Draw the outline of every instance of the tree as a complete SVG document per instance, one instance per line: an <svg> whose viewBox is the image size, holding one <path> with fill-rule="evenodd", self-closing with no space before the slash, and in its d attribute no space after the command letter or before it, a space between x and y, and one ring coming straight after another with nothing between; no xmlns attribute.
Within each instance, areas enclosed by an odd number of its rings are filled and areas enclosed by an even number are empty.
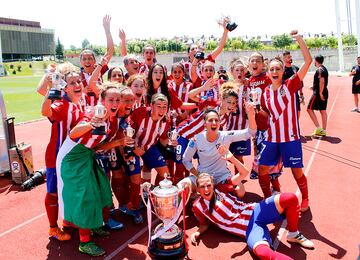
<svg viewBox="0 0 360 260"><path fill-rule="evenodd" d="M77 48L73 45L70 45L70 47L71 51L76 52Z"/></svg>
<svg viewBox="0 0 360 260"><path fill-rule="evenodd" d="M82 42L82 49L85 49L89 47L90 43L87 39L84 39Z"/></svg>
<svg viewBox="0 0 360 260"><path fill-rule="evenodd" d="M251 39L247 41L247 45L250 49L257 50L261 49L263 45L259 40L253 37Z"/></svg>
<svg viewBox="0 0 360 260"><path fill-rule="evenodd" d="M289 35L285 34L280 34L282 35L276 35L271 37L273 42L272 43L275 48L283 49L291 45L293 41L291 37Z"/></svg>
<svg viewBox="0 0 360 260"><path fill-rule="evenodd" d="M62 59L64 56L64 48L60 41L60 40L58 37L57 43L55 49L55 54L57 59Z"/></svg>

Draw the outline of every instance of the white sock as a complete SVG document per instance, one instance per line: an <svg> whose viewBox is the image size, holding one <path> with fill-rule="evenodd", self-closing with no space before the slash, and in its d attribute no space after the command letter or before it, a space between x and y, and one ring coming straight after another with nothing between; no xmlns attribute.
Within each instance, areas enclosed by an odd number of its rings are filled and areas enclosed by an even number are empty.
<svg viewBox="0 0 360 260"><path fill-rule="evenodd" d="M287 237L290 238L296 237L299 233L299 231L291 232L289 230Z"/></svg>

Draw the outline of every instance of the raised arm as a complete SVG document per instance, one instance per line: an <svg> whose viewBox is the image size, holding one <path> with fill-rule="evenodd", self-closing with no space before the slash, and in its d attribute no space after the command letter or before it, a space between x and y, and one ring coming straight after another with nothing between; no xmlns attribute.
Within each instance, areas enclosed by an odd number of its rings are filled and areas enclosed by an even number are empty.
<svg viewBox="0 0 360 260"><path fill-rule="evenodd" d="M222 22L223 29L224 27L223 33L218 45L215 50L211 52L211 55L214 60L215 60L217 56L221 53L225 46L227 39L228 32L229 32L227 28L226 30L226 25L227 23L224 19Z"/></svg>
<svg viewBox="0 0 360 260"><path fill-rule="evenodd" d="M110 25L111 17L108 15L106 15L103 19L103 26L105 31L107 43L107 51L105 55L106 56L108 57L108 60L109 62L112 57L114 52L114 45L113 40L110 29Z"/></svg>
<svg viewBox="0 0 360 260"><path fill-rule="evenodd" d="M98 63L89 80L89 87L96 95L97 96L99 95L100 91L99 87L97 85L103 66L107 65L109 60L108 57L109 56L103 56L100 62L101 63Z"/></svg>
<svg viewBox="0 0 360 260"><path fill-rule="evenodd" d="M127 55L126 35L124 31L125 30L119 29L119 30L119 37L121 42L120 43L120 54L123 58L124 57Z"/></svg>
<svg viewBox="0 0 360 260"><path fill-rule="evenodd" d="M312 58L308 48L306 44L301 35L299 35L297 30L294 30L290 32L290 35L296 40L300 47L304 60L304 62L297 73L300 79L300 81L302 81L306 75L312 62Z"/></svg>

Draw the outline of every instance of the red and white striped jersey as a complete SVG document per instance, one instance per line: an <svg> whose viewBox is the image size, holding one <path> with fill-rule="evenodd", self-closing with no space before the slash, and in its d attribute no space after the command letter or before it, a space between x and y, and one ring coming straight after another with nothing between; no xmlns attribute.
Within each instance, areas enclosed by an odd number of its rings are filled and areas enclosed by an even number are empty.
<svg viewBox="0 0 360 260"><path fill-rule="evenodd" d="M178 135L189 140L195 136L197 134L203 131L205 127L204 126L204 112L201 110L197 110L191 117L180 123L178 127L177 128Z"/></svg>
<svg viewBox="0 0 360 260"><path fill-rule="evenodd" d="M174 80L172 80L168 82L168 87L169 89L173 89L177 95L178 98L183 102L188 102L189 98L188 95L190 91L191 91L193 87L192 83L191 83L187 81L183 82L178 86L176 84ZM184 110L178 109L175 111L179 114L184 113Z"/></svg>
<svg viewBox="0 0 360 260"><path fill-rule="evenodd" d="M234 196L228 193L224 193L215 188L214 195L216 199L212 212L210 212L209 207L210 201L206 200L201 197L196 200L193 205L192 209L196 217L201 224L206 224L207 220L208 220L220 228L231 233L242 237L246 237L246 231L256 203L245 203L239 200Z"/></svg>
<svg viewBox="0 0 360 260"><path fill-rule="evenodd" d="M52 116L48 120L52 123L50 140L45 153L45 162L47 168L56 168L56 157L61 146L65 140L69 133L72 128L82 119L83 115L83 111L81 105L70 102L66 95L60 100L54 102L51 106Z"/></svg>
<svg viewBox="0 0 360 260"><path fill-rule="evenodd" d="M251 76L249 79L249 86L251 90L251 88L260 89L258 93L261 93L261 100L263 99L263 95L265 88L271 84L271 80L270 79L265 72L262 73L256 76ZM257 125L258 130L266 130L268 127L268 118L263 116L259 113L257 113L255 117Z"/></svg>
<svg viewBox="0 0 360 260"><path fill-rule="evenodd" d="M240 130L244 129L248 127L248 121L246 115L245 106L244 108L245 103L249 96L250 90L247 86L243 85L239 87L238 100L238 111L229 115L227 123L227 129L225 129L229 131L232 130Z"/></svg>
<svg viewBox="0 0 360 260"><path fill-rule="evenodd" d="M140 63L139 74L141 75L145 75L143 76L147 77L149 70L150 69L147 64L143 63Z"/></svg>
<svg viewBox="0 0 360 260"><path fill-rule="evenodd" d="M90 131L86 133L82 136L78 138L72 138L73 141L79 144L83 144L86 148L92 149L105 140L105 139L110 140L115 136L118 130L119 126L119 118L117 117L113 117L105 121L105 130L107 134L105 135L93 135ZM84 116L82 122L90 122L91 118Z"/></svg>
<svg viewBox="0 0 360 260"><path fill-rule="evenodd" d="M297 74L294 75L294 76L287 80L277 90L273 90L271 85L267 88L265 90L262 106L266 108L270 116L270 126L267 131L267 141L279 143L284 142L288 142L300 139L300 133L296 100L296 92L302 87L301 82Z"/></svg>
<svg viewBox="0 0 360 260"><path fill-rule="evenodd" d="M152 145L157 143L159 139L166 139L170 126L170 121L164 119L156 121L153 121L151 117L151 112L150 107L140 107L132 112L130 116L130 121L131 125L135 130L135 142L137 146L145 150L145 151L149 149Z"/></svg>
<svg viewBox="0 0 360 260"><path fill-rule="evenodd" d="M83 68L82 70L81 68L80 73L82 83L85 89L89 84L90 78L91 78L91 74L84 72ZM92 96L86 95L86 103L91 106L95 106L97 103L98 99L96 96ZM103 76L106 72L109 69L107 65L104 65L101 70L100 75L98 81L102 83L103 81Z"/></svg>

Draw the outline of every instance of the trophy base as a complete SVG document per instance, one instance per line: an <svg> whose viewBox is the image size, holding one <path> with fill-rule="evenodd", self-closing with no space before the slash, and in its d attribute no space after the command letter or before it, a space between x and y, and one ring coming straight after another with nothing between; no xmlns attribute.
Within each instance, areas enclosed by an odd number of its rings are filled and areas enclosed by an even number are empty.
<svg viewBox="0 0 360 260"><path fill-rule="evenodd" d="M53 100L61 100L61 91L56 89L50 89L49 92L48 99Z"/></svg>
<svg viewBox="0 0 360 260"><path fill-rule="evenodd" d="M97 128L93 129L91 133L94 135L106 135L105 125L101 125L103 126L95 127Z"/></svg>
<svg viewBox="0 0 360 260"><path fill-rule="evenodd" d="M175 224L171 229L166 232L161 236L153 241L148 248L148 252L152 259L182 259L187 255L187 251L184 242L184 235L183 231L179 229ZM159 224L154 231L154 232L160 228L164 224Z"/></svg>

